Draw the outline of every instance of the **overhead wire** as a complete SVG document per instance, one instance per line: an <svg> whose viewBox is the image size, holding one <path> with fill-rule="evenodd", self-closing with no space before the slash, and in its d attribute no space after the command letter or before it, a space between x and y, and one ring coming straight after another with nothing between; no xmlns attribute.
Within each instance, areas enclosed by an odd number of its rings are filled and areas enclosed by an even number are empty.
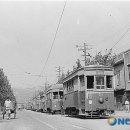
<svg viewBox="0 0 130 130"><path fill-rule="evenodd" d="M67 0L66 0L63 7L60 17L56 30L54 36L50 49L48 54L44 65L40 73L40 75L43 75L43 73L45 69L50 56L55 42L59 29L62 19L64 12L66 6ZM38 77L35 82L36 83L40 77Z"/></svg>
<svg viewBox="0 0 130 130"><path fill-rule="evenodd" d="M129 27L125 32L119 39L111 48L110 50L111 50L123 39L129 31L130 29Z"/></svg>

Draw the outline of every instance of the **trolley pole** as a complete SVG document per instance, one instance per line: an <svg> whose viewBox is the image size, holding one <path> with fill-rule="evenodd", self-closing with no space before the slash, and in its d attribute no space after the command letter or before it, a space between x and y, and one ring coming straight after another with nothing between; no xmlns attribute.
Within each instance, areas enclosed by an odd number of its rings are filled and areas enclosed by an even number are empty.
<svg viewBox="0 0 130 130"><path fill-rule="evenodd" d="M85 64L86 67L90 61L90 56L91 57L90 53L87 52L93 48L89 48L90 45L89 45L85 43L84 44L83 46L76 45L76 46L78 49L78 51L83 51L84 54L81 56L84 56L84 60L83 60ZM88 56L89 58L87 58Z"/></svg>

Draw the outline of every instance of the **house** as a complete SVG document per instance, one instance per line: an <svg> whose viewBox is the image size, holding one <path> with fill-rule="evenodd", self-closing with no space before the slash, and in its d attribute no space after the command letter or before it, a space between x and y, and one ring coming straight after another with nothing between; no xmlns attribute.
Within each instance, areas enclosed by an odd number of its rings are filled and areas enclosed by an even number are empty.
<svg viewBox="0 0 130 130"><path fill-rule="evenodd" d="M124 103L127 97L130 102L130 49L128 50L123 52L117 55L114 59L114 71L115 87L115 95L117 107L119 109L123 109L123 107Z"/></svg>

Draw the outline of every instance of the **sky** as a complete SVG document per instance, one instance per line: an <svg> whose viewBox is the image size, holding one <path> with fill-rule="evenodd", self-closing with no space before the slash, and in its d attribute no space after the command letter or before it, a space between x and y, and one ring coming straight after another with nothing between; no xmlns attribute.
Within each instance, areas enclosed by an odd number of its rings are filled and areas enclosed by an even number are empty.
<svg viewBox="0 0 130 130"><path fill-rule="evenodd" d="M35 89L39 87L43 88L44 83L45 85L46 78L34 76L40 74L42 70L48 55L56 31L63 7L65 2L63 1L10 1L0 1L0 66L4 71L8 78L13 88L30 88ZM44 76L47 76L47 80L49 84L55 83L57 82L56 71L56 67L61 66L64 72L71 70L76 63L77 59L83 60L82 53L76 47L76 45L82 45L85 43L92 45L90 53L95 54L99 51L104 51L105 49L109 49L117 42L130 26L130 1L112 1L108 2L102 1L71 1L67 0L66 6L63 15L56 39L53 46L50 56L43 73ZM128 31L124 38L113 48L113 53L119 53L128 49L130 49L130 31Z"/></svg>

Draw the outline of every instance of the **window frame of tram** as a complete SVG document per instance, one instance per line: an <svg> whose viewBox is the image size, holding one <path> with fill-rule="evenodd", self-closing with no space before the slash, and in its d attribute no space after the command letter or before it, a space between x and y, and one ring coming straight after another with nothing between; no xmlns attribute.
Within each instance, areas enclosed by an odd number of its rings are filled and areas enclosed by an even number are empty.
<svg viewBox="0 0 130 130"><path fill-rule="evenodd" d="M108 89L112 89L113 87L113 83L112 80L113 82L113 77L110 75L106 75L106 88Z"/></svg>
<svg viewBox="0 0 130 130"><path fill-rule="evenodd" d="M128 69L128 79L130 82L130 64L127 65Z"/></svg>
<svg viewBox="0 0 130 130"><path fill-rule="evenodd" d="M54 99L58 99L58 94L58 91L54 92L53 91L53 100ZM54 94L55 93L57 93L57 94Z"/></svg>
<svg viewBox="0 0 130 130"><path fill-rule="evenodd" d="M94 75L85 76L87 77L87 89L94 89Z"/></svg>
<svg viewBox="0 0 130 130"><path fill-rule="evenodd" d="M63 91L59 91L59 98L62 99L63 97Z"/></svg>
<svg viewBox="0 0 130 130"><path fill-rule="evenodd" d="M70 79L72 80L67 81L66 86L67 84L66 88L67 86L66 92L68 93L74 91L74 79Z"/></svg>
<svg viewBox="0 0 130 130"><path fill-rule="evenodd" d="M47 92L47 100L51 99L50 95L50 91L48 94Z"/></svg>
<svg viewBox="0 0 130 130"><path fill-rule="evenodd" d="M84 87L85 86L85 82L84 75L80 75L82 76L79 76L80 83L80 87Z"/></svg>
<svg viewBox="0 0 130 130"><path fill-rule="evenodd" d="M105 76L99 75L101 76L95 76L95 81L96 89L105 89Z"/></svg>

